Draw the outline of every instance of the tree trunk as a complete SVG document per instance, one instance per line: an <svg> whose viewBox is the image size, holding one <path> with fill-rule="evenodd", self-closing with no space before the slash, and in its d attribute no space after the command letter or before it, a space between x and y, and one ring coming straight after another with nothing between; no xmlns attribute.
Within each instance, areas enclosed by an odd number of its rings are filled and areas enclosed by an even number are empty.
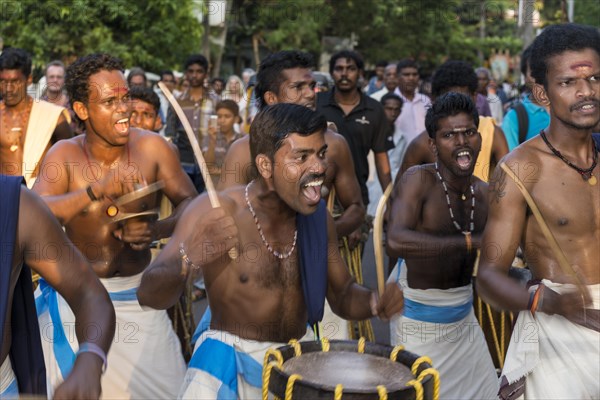
<svg viewBox="0 0 600 400"><path fill-rule="evenodd" d="M202 14L203 36L202 54L206 57L209 62L209 66L211 64L210 59L210 27L208 11L209 9L209 0L205 0L205 4L204 5Z"/></svg>
<svg viewBox="0 0 600 400"><path fill-rule="evenodd" d="M482 44L486 36L486 0L481 0L480 9L480 16L479 37ZM484 65L485 60L485 56L482 51L479 45L478 52L478 57L480 61L480 65Z"/></svg>
<svg viewBox="0 0 600 400"><path fill-rule="evenodd" d="M228 26L227 21L225 21L224 26L219 38L219 44L212 72L212 77L220 77L220 71L222 60L223 55L226 43Z"/></svg>
<svg viewBox="0 0 600 400"><path fill-rule="evenodd" d="M252 37L253 53L254 54L256 69L260 64L259 41L259 35L258 33L254 33Z"/></svg>
<svg viewBox="0 0 600 400"><path fill-rule="evenodd" d="M535 13L536 9L535 0L519 0L519 35L522 39L523 43L523 49L527 48L533 41L535 37L534 26L533 28L534 19L540 15Z"/></svg>

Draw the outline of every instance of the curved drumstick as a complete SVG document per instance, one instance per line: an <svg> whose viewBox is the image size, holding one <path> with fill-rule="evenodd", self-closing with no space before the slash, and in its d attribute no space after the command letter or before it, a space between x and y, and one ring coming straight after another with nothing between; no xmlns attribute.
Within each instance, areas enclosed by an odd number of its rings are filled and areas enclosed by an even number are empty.
<svg viewBox="0 0 600 400"><path fill-rule="evenodd" d="M390 183L380 199L376 209L375 218L373 224L373 238L375 257L375 261L377 274L378 290L379 294L382 295L385 289L384 261L383 248L383 240L382 236L383 226L383 219L385 207L393 187L393 183Z"/></svg>
<svg viewBox="0 0 600 400"><path fill-rule="evenodd" d="M163 82L158 82L158 86L162 91L175 111L179 118L187 135L200 169L212 208L216 208L220 207L220 203L202 153L196 137L190 124L181 107L170 91ZM236 247L229 249L228 253L231 259L236 259L238 255Z"/></svg>

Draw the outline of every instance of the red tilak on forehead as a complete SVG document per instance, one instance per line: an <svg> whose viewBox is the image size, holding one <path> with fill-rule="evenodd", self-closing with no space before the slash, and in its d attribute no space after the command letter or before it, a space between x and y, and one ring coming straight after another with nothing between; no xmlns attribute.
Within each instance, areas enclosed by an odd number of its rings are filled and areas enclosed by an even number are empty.
<svg viewBox="0 0 600 400"><path fill-rule="evenodd" d="M112 89L111 90L111 94L117 95L117 94L125 92L125 94L128 90L129 89L125 86L118 86Z"/></svg>
<svg viewBox="0 0 600 400"><path fill-rule="evenodd" d="M592 63L589 61L582 61L580 62L579 62L570 66L571 69L574 70L584 67L592 68Z"/></svg>

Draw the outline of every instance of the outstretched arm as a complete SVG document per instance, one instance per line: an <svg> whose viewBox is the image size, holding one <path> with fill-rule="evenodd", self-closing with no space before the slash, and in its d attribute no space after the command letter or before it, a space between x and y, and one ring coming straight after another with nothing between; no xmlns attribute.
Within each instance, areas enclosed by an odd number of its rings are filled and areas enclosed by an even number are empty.
<svg viewBox="0 0 600 400"><path fill-rule="evenodd" d="M21 191L21 201L19 215L18 238L24 257L24 262L41 276L65 298L76 317L76 333L79 343L92 343L100 347L106 355L110 347L115 328L115 315L113 306L106 291L92 270L87 261L68 238L44 202L35 194L24 188ZM90 399L100 397L100 380L103 364L100 357L92 353L81 353L77 357L72 371L68 378L56 391L57 397ZM47 252L50 247L57 250L55 257L48 257ZM86 334L94 332L91 336Z"/></svg>

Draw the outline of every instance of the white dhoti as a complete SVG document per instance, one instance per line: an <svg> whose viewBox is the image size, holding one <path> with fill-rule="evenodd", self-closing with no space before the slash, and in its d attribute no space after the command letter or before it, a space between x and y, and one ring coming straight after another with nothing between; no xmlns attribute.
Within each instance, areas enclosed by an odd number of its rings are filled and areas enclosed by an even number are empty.
<svg viewBox="0 0 600 400"><path fill-rule="evenodd" d="M2 364L0 368L0 399L5 400L19 399L19 394L17 382L16 377L13 371L9 356L7 355L6 359Z"/></svg>
<svg viewBox="0 0 600 400"><path fill-rule="evenodd" d="M326 299L324 306L324 312L322 320L320 323L320 336L329 340L350 340L349 329L350 325L348 321L335 314L331 308L328 301Z"/></svg>
<svg viewBox="0 0 600 400"><path fill-rule="evenodd" d="M196 342L193 354L178 398L194 400L198 399L241 400L262 400L262 367L266 351L271 348L276 348L287 345L288 343L266 342L244 339L228 332L215 330L207 330L202 333ZM311 336L308 332L301 340L309 340Z"/></svg>
<svg viewBox="0 0 600 400"><path fill-rule="evenodd" d="M549 315L539 312L533 316L528 310L519 313L509 346L501 378L502 384L501 397L513 399L523 395L527 399L600 399L600 333L596 331L572 322L559 315ZM558 284L544 279L542 283L548 288L559 293L574 289L574 285ZM596 310L600 309L600 284L587 286L594 302L592 308ZM537 290L537 285L531 287L530 291Z"/></svg>
<svg viewBox="0 0 600 400"><path fill-rule="evenodd" d="M403 315L391 321L391 345L404 345L407 350L416 354L430 357L434 367L440 372L440 399L497 399L498 387L498 379L483 333L474 314L472 305L473 297L471 285L443 290L439 289L422 290L409 288L406 279L406 264L402 264L399 282L403 290L405 303ZM393 271L391 277L397 276Z"/></svg>
<svg viewBox="0 0 600 400"><path fill-rule="evenodd" d="M108 291L114 306L116 315L116 326L114 339L107 357L108 367L102 378L102 399L171 399L177 397L185 372L185 364L181 351L181 346L165 310L144 309L138 304L136 292L141 279L141 273L135 276L100 279ZM47 374L48 394L51 398L55 388L64 380L72 368L79 345L75 332L75 320L74 315L65 300L42 279L35 295ZM92 325L85 330L86 338L94 338L98 333L98 327Z"/></svg>

